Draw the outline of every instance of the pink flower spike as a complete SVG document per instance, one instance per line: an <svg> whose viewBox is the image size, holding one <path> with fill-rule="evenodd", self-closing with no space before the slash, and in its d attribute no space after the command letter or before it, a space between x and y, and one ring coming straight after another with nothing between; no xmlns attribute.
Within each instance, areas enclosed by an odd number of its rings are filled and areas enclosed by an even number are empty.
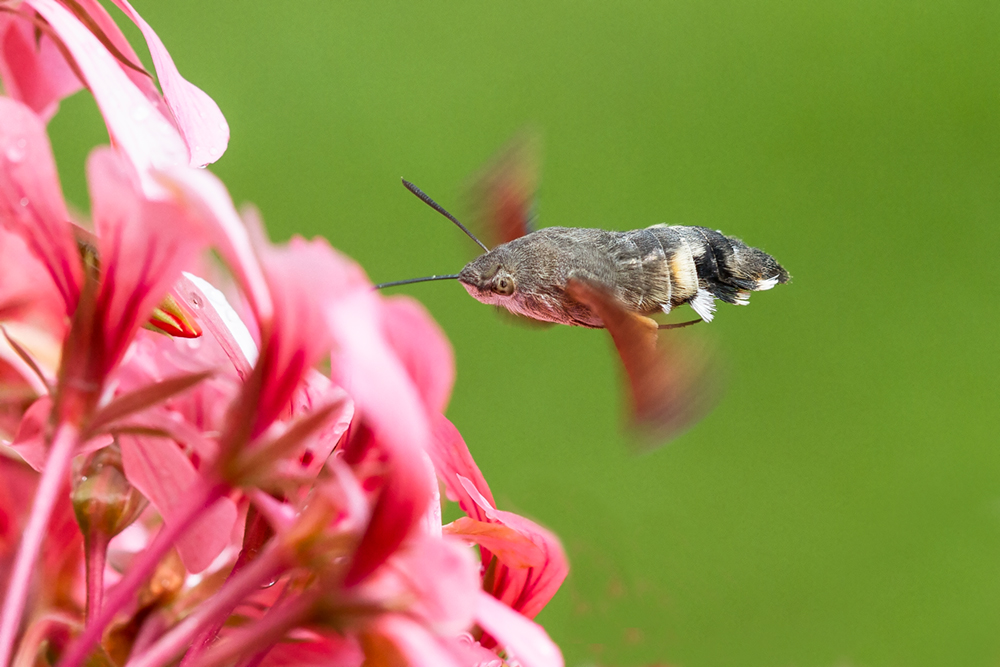
<svg viewBox="0 0 1000 667"><path fill-rule="evenodd" d="M112 0L138 26L146 40L164 96L190 152L190 167L201 167L218 160L225 151L229 140L229 126L217 104L208 95L181 76L162 41L148 24L126 0Z"/></svg>
<svg viewBox="0 0 1000 667"><path fill-rule="evenodd" d="M55 163L44 126L39 118L25 105L6 97L0 97L0 224L23 238L31 251L47 269L64 301L66 314L71 314L76 308L82 281L82 266L59 183Z"/></svg>
<svg viewBox="0 0 1000 667"><path fill-rule="evenodd" d="M49 34L36 35L36 26L29 17L17 14L0 13L0 77L9 96L26 104L41 118L47 122L58 111L59 101L81 89L83 84L68 64ZM21 8L21 14L33 14L30 9Z"/></svg>
<svg viewBox="0 0 1000 667"><path fill-rule="evenodd" d="M182 270L208 241L197 220L174 202L148 200L139 191L129 166L118 154L107 148L97 148L89 157L87 166L94 220L97 232L102 276L96 311L102 322L102 350L90 352L103 354L98 371L104 376L117 364L138 329L179 277Z"/></svg>
<svg viewBox="0 0 1000 667"><path fill-rule="evenodd" d="M89 29L55 0L26 0L51 26L73 57L100 109L116 146L126 155L138 171L144 190L152 194L159 194L158 186L150 179L148 173L150 169L189 164L187 147L177 129L126 75L115 58Z"/></svg>
<svg viewBox="0 0 1000 667"><path fill-rule="evenodd" d="M496 639L501 646L505 647L517 663L525 667L562 667L564 663L561 653L556 645L540 626L514 611L485 592L480 591L477 595L477 607L476 618L480 626Z"/></svg>

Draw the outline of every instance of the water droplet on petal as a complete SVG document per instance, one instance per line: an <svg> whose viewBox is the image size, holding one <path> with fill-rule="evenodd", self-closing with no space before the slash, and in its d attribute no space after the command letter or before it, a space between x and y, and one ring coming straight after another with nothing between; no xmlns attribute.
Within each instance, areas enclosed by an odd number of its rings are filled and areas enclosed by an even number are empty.
<svg viewBox="0 0 1000 667"><path fill-rule="evenodd" d="M5 153L7 160L13 163L18 163L22 161L26 155L27 151L27 143L26 139L22 138L9 145Z"/></svg>
<svg viewBox="0 0 1000 667"><path fill-rule="evenodd" d="M26 197L22 197L19 201L20 206L24 207L28 206L30 202L28 198Z"/></svg>
<svg viewBox="0 0 1000 667"><path fill-rule="evenodd" d="M200 295L192 294L190 297L190 301L192 306L199 309L203 307L203 303Z"/></svg>

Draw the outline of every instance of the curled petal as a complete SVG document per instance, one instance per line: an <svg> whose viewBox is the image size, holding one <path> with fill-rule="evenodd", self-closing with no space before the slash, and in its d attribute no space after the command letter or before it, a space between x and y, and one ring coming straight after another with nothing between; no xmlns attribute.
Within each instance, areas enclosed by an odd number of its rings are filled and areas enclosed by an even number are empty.
<svg viewBox="0 0 1000 667"><path fill-rule="evenodd" d="M249 330L229 303L223 293L205 280L185 271L175 287L175 291L183 302L196 313L198 319L209 335L214 339L231 362L239 377L245 380L250 373L253 365L258 360L259 351Z"/></svg>
<svg viewBox="0 0 1000 667"><path fill-rule="evenodd" d="M382 445L388 465L382 481L382 488L372 512L367 528L354 554L344 581L347 586L351 586L363 580L380 567L396 550L420 522L431 496L431 488L422 468L421 452L408 447L396 448Z"/></svg>
<svg viewBox="0 0 1000 667"><path fill-rule="evenodd" d="M151 168L163 168L174 165L188 165L188 149L176 128L126 75L115 58L91 31L56 0L29 0L31 4L56 32L70 53L93 94L116 145L126 155L138 171L144 190L151 193L162 194L149 175Z"/></svg>
<svg viewBox="0 0 1000 667"><path fill-rule="evenodd" d="M79 297L82 280L82 266L59 183L55 164L45 128L40 119L28 107L10 98L0 97L0 224L21 237L47 270L63 299L66 315L75 310Z"/></svg>
<svg viewBox="0 0 1000 667"><path fill-rule="evenodd" d="M287 410L296 389L312 368L330 349L330 337L315 290L315 282L324 270L326 257L310 251L309 246L294 239L288 246L264 248L262 260L270 294L274 304L274 317L269 328L263 332L264 340L259 365L263 368L260 395L250 437L256 437L274 421L282 411Z"/></svg>
<svg viewBox="0 0 1000 667"><path fill-rule="evenodd" d="M498 598L529 618L534 618L555 594L568 573L568 561L560 542L554 534L531 521L518 515L491 507L473 486L470 480L460 476L459 480L476 503L483 509L488 521L501 524L515 531L533 543L537 550L518 549L514 544L496 555L500 564L487 588Z"/></svg>
<svg viewBox="0 0 1000 667"><path fill-rule="evenodd" d="M493 595L528 618L534 618L553 597L567 576L569 567L567 558L559 540L554 534L528 519L509 512L495 510L498 521L530 540L537 548L537 552L518 550L514 552L518 560L503 561L498 553L498 559L503 565L497 570L492 591ZM527 568L517 561L533 555L535 559Z"/></svg>
<svg viewBox="0 0 1000 667"><path fill-rule="evenodd" d="M137 25L146 40L166 102L170 109L190 152L190 167L201 167L216 161L225 152L229 138L229 127L217 104L205 93L181 76L168 52L156 33L126 0L113 0L118 7Z"/></svg>
<svg viewBox="0 0 1000 667"><path fill-rule="evenodd" d="M460 433L450 421L442 415L436 415L434 419L434 435L429 453L439 476L444 483L449 498L458 502L462 510L475 519L482 521L487 520L487 511L475 500L461 480L463 478L470 482L473 488L484 501L486 508L496 507L489 487L479 468L473 459Z"/></svg>
<svg viewBox="0 0 1000 667"><path fill-rule="evenodd" d="M543 561L545 555L538 546L525 536L512 528L497 522L487 522L477 521L468 517L461 517L444 528L446 534L478 544L497 556L498 560L511 567L522 569L527 569Z"/></svg>

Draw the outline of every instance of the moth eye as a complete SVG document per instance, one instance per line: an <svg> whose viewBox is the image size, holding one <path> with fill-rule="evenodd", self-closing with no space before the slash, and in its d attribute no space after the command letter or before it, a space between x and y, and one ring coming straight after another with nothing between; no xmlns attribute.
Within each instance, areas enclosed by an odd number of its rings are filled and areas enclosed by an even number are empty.
<svg viewBox="0 0 1000 667"><path fill-rule="evenodd" d="M494 282L493 291L502 295L508 295L512 294L514 290L513 281L512 279L505 277L500 277Z"/></svg>

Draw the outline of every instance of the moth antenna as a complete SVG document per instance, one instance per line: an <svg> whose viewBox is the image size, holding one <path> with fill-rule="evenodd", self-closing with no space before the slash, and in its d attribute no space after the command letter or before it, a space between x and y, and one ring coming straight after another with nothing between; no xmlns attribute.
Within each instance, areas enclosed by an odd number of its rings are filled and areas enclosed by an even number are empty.
<svg viewBox="0 0 1000 667"><path fill-rule="evenodd" d="M429 206L450 220L456 225L477 244L486 252L489 252L489 248L482 243L475 235L452 215L425 193L418 187L404 178L402 182L407 189Z"/></svg>
<svg viewBox="0 0 1000 667"><path fill-rule="evenodd" d="M447 275L436 275L425 277L404 280L394 281L377 284L373 288L379 290L384 288L421 282L436 281L440 280L457 279L460 274L449 274Z"/></svg>

